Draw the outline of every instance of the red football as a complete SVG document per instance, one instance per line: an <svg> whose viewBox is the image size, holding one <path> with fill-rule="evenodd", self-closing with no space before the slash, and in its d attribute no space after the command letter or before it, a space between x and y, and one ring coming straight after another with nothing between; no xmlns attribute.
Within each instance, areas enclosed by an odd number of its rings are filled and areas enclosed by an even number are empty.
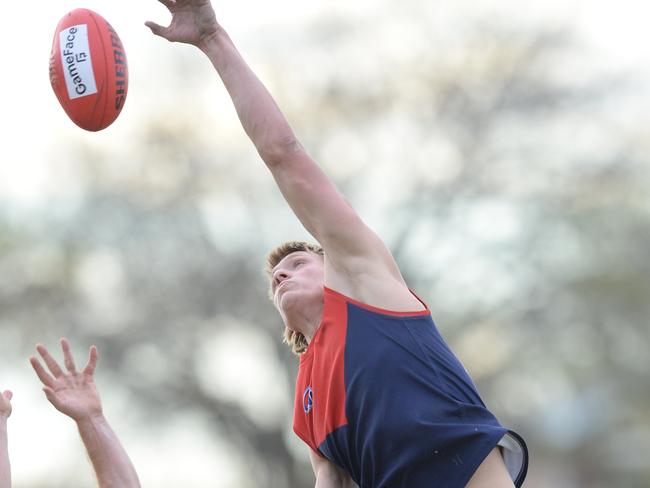
<svg viewBox="0 0 650 488"><path fill-rule="evenodd" d="M49 73L52 87L62 107L75 124L88 131L98 131L107 127L116 119L124 105L128 89L128 72L126 56L123 46L116 32L102 16L88 9L75 9L64 16L58 24L55 32L50 59Z"/></svg>

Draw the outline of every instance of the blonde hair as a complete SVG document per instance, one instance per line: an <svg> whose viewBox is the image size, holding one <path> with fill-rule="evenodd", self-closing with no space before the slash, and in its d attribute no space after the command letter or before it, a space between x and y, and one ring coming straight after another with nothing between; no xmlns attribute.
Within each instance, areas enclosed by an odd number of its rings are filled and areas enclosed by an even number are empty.
<svg viewBox="0 0 650 488"><path fill-rule="evenodd" d="M280 245L271 251L267 256L264 270L267 277L271 280L274 267L288 255L300 251L313 253L322 256L324 255L323 248L319 245L309 243L302 241L289 241ZM295 355L300 355L308 348L308 342L304 335L285 326L283 337L283 342L287 344ZM272 301L273 296L269 287L269 297Z"/></svg>

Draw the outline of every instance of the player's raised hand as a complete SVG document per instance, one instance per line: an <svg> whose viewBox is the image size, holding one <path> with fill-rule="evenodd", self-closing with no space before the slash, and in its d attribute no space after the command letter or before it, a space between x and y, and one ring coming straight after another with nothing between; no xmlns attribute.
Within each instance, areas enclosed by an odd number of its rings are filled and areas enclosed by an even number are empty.
<svg viewBox="0 0 650 488"><path fill-rule="evenodd" d="M12 407L10 402L13 394L10 390L6 390L0 394L0 417L8 418L11 414L12 410Z"/></svg>
<svg viewBox="0 0 650 488"><path fill-rule="evenodd" d="M43 345L38 344L36 348L50 372L48 372L36 357L30 357L30 362L40 380L44 384L43 390L47 398L57 410L77 421L102 414L102 408L99 395L93 380L93 375L97 360L97 350L95 346L90 347L88 361L82 371L77 371L70 349L70 344L64 337L61 341L66 371L64 371Z"/></svg>
<svg viewBox="0 0 650 488"><path fill-rule="evenodd" d="M210 0L158 0L165 5L172 15L172 19L170 25L165 27L150 21L145 22L145 25L150 28L154 34L164 38L171 42L180 42L195 45L200 47L201 42L211 37L220 29L213 9Z"/></svg>

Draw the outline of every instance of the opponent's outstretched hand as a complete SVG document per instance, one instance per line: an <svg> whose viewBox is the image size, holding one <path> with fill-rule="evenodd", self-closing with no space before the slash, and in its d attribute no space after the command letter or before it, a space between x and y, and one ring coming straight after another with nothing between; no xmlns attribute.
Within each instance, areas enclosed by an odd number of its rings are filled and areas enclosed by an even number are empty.
<svg viewBox="0 0 650 488"><path fill-rule="evenodd" d="M70 349L70 345L66 338L60 340L63 353L65 366L67 371L63 370L43 345L38 344L36 348L51 373L48 373L36 357L30 357L30 362L40 380L44 385L43 390L47 398L57 410L77 421L102 414L102 408L99 395L93 380L93 375L98 356L96 347L92 345L89 351L89 360L81 372L77 371Z"/></svg>
<svg viewBox="0 0 650 488"><path fill-rule="evenodd" d="M116 435L103 415L100 398L93 380L93 375L98 356L96 346L90 346L88 362L81 372L77 372L68 341L64 337L61 341L66 372L61 368L43 345L38 344L36 348L49 370L49 373L34 356L29 359L37 375L44 385L43 389L48 399L56 409L75 420L85 447L96 474L99 487L140 488L138 476L127 454Z"/></svg>
<svg viewBox="0 0 650 488"><path fill-rule="evenodd" d="M172 15L172 19L169 27L164 27L148 20L145 24L154 34L164 38L171 42L180 42L200 46L201 42L209 38L217 32L219 27L214 11L209 0L158 0L165 5Z"/></svg>
<svg viewBox="0 0 650 488"><path fill-rule="evenodd" d="M10 402L13 394L10 390L6 390L0 394L0 417L8 418L11 414L12 410L12 407Z"/></svg>
<svg viewBox="0 0 650 488"><path fill-rule="evenodd" d="M10 462L8 452L7 423L12 411L11 400L12 396L12 392L8 390L0 393L0 488L11 488L11 475Z"/></svg>

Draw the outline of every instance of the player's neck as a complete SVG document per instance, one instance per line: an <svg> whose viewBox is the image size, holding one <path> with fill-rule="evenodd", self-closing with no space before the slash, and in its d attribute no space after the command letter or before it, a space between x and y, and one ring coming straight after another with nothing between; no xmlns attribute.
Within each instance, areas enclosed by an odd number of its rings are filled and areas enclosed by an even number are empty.
<svg viewBox="0 0 650 488"><path fill-rule="evenodd" d="M311 306L301 308L285 315L285 324L291 329L304 335L309 344L319 328L321 323L323 307L322 302Z"/></svg>

